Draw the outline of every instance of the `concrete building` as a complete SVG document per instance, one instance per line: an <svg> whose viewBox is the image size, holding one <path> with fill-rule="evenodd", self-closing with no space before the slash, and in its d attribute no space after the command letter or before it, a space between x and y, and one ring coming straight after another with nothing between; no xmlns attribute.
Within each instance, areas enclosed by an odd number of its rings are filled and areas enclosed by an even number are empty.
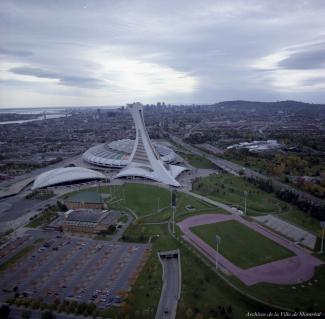
<svg viewBox="0 0 325 319"><path fill-rule="evenodd" d="M111 211L94 210L86 209L79 209L77 210L70 210L66 212L64 216L64 220L62 225L63 231L96 234L100 232L108 229L110 225L116 225L118 217L118 213Z"/></svg>

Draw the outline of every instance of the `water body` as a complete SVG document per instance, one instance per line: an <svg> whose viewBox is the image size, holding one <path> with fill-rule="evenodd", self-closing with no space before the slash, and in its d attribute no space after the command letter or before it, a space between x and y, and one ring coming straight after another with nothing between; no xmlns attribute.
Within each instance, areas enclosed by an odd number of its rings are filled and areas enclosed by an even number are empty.
<svg viewBox="0 0 325 319"><path fill-rule="evenodd" d="M6 121L0 122L0 125L11 124L19 124L36 121L44 120L44 116L43 115L39 115L33 119L24 120L20 120ZM64 117L68 114L65 113L61 113L51 114L46 113L46 119L51 119ZM38 111L37 113L25 112L26 113L20 112L17 113L21 114L39 114L40 112ZM15 113L17 112L13 112L11 113Z"/></svg>

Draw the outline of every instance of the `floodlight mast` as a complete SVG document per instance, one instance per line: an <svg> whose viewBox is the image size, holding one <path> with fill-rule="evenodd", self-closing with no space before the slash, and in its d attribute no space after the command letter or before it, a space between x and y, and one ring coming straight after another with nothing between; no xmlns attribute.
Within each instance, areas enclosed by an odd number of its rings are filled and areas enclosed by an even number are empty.
<svg viewBox="0 0 325 319"><path fill-rule="evenodd" d="M217 251L216 258L216 269L218 269L218 265L219 253L219 245L221 242L221 237L217 235L216 236Z"/></svg>
<svg viewBox="0 0 325 319"><path fill-rule="evenodd" d="M173 213L172 220L172 231L174 235L175 233L175 221L176 205L176 190L172 190L171 193L171 199L172 215Z"/></svg>
<svg viewBox="0 0 325 319"><path fill-rule="evenodd" d="M320 223L320 225L322 229L322 234L321 245L320 252L318 253L323 254L324 250L323 252L324 239L325 227L325 222L324 217L323 219Z"/></svg>
<svg viewBox="0 0 325 319"><path fill-rule="evenodd" d="M247 199L248 191L244 191L244 196L245 200L244 205L244 212L246 216L247 214Z"/></svg>

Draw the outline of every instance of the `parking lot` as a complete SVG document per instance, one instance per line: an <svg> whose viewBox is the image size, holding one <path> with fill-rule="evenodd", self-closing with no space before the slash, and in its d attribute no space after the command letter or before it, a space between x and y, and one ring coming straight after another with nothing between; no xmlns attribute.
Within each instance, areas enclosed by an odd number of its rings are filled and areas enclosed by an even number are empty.
<svg viewBox="0 0 325 319"><path fill-rule="evenodd" d="M100 241L84 238L71 237L58 235L40 244L23 258L2 272L0 280L1 291L0 296L1 302L13 296L15 292L30 298L42 298L46 302L52 303L56 298L63 300L75 300L79 302L94 302L99 308L105 308L114 303L120 303L124 292L128 290L135 281L144 264L150 252L150 246L146 244L125 243Z"/></svg>

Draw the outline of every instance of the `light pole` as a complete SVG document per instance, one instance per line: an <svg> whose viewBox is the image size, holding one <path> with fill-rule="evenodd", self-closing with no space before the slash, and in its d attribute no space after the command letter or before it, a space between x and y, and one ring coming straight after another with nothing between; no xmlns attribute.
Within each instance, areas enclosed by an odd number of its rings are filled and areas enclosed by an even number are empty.
<svg viewBox="0 0 325 319"><path fill-rule="evenodd" d="M157 198L158 204L157 212L159 213L160 207L160 198L159 197Z"/></svg>
<svg viewBox="0 0 325 319"><path fill-rule="evenodd" d="M176 190L172 190L171 195L171 201L172 215L173 213L172 220L172 231L174 235L175 233L175 221L176 205Z"/></svg>
<svg viewBox="0 0 325 319"><path fill-rule="evenodd" d="M216 258L216 269L218 269L218 265L219 251L219 244L221 244L221 237L217 235L216 236L217 251Z"/></svg>
<svg viewBox="0 0 325 319"><path fill-rule="evenodd" d="M244 191L244 210L245 216L247 213L247 199L248 191Z"/></svg>
<svg viewBox="0 0 325 319"><path fill-rule="evenodd" d="M320 222L320 225L322 229L322 236L321 245L320 254L323 254L323 250L324 238L325 224L325 220L324 220Z"/></svg>

